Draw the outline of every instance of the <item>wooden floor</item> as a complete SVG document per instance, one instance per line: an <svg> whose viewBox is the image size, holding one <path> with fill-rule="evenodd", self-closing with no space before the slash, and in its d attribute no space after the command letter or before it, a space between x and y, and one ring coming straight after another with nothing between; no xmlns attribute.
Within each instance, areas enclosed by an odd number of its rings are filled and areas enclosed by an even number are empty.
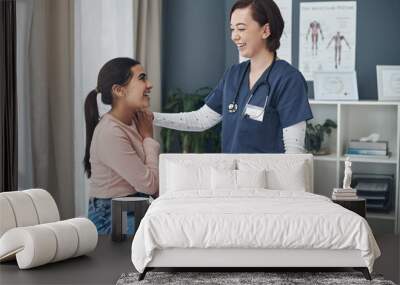
<svg viewBox="0 0 400 285"><path fill-rule="evenodd" d="M125 272L133 272L134 268L131 262L130 253L131 240L119 243L112 242L109 237L101 236L96 250L88 255L28 270L19 270L15 262L11 262L0 264L0 285L17 284L115 284L121 274ZM388 235L376 237L377 241L382 252L382 256L376 261L374 268L374 272L383 274L385 278L393 281L398 284L400 283L400 236Z"/></svg>

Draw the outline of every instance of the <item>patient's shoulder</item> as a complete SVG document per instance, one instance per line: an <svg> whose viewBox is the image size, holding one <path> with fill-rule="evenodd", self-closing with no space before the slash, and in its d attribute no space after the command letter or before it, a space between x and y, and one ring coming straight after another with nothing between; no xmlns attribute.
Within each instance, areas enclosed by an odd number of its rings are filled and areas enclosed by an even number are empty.
<svg viewBox="0 0 400 285"><path fill-rule="evenodd" d="M96 127L95 131L96 135L96 139L100 142L104 142L105 145L110 144L121 142L126 142L130 141L135 140L135 131L133 126L129 126L122 123L118 121L108 114L105 114L101 119ZM141 138L136 138L139 139Z"/></svg>

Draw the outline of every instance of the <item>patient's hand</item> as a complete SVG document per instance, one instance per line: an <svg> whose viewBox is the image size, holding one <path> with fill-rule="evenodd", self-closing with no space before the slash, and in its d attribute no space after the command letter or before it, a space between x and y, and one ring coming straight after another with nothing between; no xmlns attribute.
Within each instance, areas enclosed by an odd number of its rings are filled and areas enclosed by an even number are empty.
<svg viewBox="0 0 400 285"><path fill-rule="evenodd" d="M151 111L139 111L135 113L134 118L135 123L139 133L143 138L143 139L148 138L148 137L153 138L153 124L152 122L154 117Z"/></svg>

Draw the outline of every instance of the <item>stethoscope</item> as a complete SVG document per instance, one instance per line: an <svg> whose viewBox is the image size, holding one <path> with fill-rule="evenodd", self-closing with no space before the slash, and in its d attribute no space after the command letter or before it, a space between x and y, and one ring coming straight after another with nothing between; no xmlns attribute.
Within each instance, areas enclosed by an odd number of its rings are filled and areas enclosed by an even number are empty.
<svg viewBox="0 0 400 285"><path fill-rule="evenodd" d="M236 113L238 109L237 99L242 85L248 70L250 66L250 63L248 63L241 79L234 98L232 102L228 106L228 112L231 113ZM266 107L267 106L268 100L270 93L271 90L269 82L269 77L272 70L276 61L276 57L275 56L268 72L265 80L268 85L268 93L265 100L263 108L264 111ZM247 106L250 101L254 95L254 88L258 86L256 84L250 91L250 96L249 96L245 106ZM243 112L244 112L246 108L244 108Z"/></svg>

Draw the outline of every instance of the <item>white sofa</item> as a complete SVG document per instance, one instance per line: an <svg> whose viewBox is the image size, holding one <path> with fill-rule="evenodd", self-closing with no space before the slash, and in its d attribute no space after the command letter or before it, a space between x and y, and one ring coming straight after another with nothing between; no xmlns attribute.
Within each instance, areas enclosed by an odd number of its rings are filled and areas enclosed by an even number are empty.
<svg viewBox="0 0 400 285"><path fill-rule="evenodd" d="M335 204L328 198L313 194L313 156L308 154L291 155L277 154L161 154L160 159L160 197L153 202L142 221L134 238L132 246L132 261L138 271L142 273L139 279L143 278L149 269L164 267L235 267L239 268L254 267L352 267L362 270L366 278L370 279L373 261L381 254L367 223L363 218ZM298 217L305 227L301 228L294 222ZM361 239L352 245L350 235ZM359 230L349 228L350 223L359 226ZM240 225L235 224L236 219L244 218ZM323 231L313 234L314 226ZM264 226L264 224L276 224L277 228ZM241 230L233 233L230 225ZM251 194L240 198L244 191ZM286 224L282 224L281 217L286 219ZM265 174L265 181L259 178ZM249 190L245 188L258 188Z"/></svg>
<svg viewBox="0 0 400 285"><path fill-rule="evenodd" d="M57 206L54 200L48 192L42 189L30 189L30 190L7 192L0 193L0 262L16 259L20 269L26 269L31 268L77 256L83 255L95 249L98 237L95 225L89 220L85 218L77 218L61 221Z"/></svg>

